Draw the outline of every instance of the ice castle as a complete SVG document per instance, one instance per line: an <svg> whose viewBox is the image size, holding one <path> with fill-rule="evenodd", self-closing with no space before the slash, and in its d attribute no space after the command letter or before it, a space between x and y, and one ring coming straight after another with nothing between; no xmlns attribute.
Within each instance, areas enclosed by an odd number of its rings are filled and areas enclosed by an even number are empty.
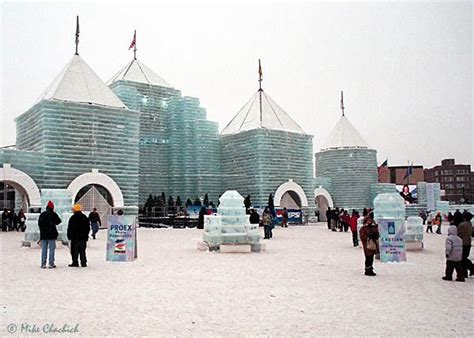
<svg viewBox="0 0 474 338"><path fill-rule="evenodd" d="M285 205L290 207L307 209L313 203L308 203L308 197L311 201L313 184L312 153L313 153L312 136L305 133L298 123L293 120L261 87L262 77L261 65L259 66L260 88L240 110L222 131L220 136L222 169L222 190L238 190L243 196L251 195L252 204L260 206L267 206L269 195L273 193L275 206Z"/></svg>
<svg viewBox="0 0 474 338"><path fill-rule="evenodd" d="M15 149L0 149L0 181L10 184L18 191L16 205L28 206L29 210L44 207L46 196L54 197L66 204L76 202L90 188L92 200L102 199L105 217L113 206L135 214L149 195L164 192L169 196L185 198L203 197L206 192L215 203L221 193L228 190L236 190L244 196L250 195L253 206L267 206L269 194L273 194L275 207L301 209L311 215L315 206L323 216L327 206L360 209L373 206L373 199L380 193L395 192L394 184L377 184L376 150L369 146L345 115L341 98L342 115L323 148L315 154L315 178L313 174L313 136L306 133L262 88L262 69L259 61L259 88L219 134L217 123L207 120L205 109L201 107L198 99L185 96L143 63L136 56L136 39L133 58L106 85L78 54L79 33L77 21L76 38L76 51L64 68L31 108L16 118L17 137ZM414 215L427 206L438 207L440 186L421 182L419 186L419 205L407 208L407 215ZM94 187L101 187L107 198L100 195Z"/></svg>

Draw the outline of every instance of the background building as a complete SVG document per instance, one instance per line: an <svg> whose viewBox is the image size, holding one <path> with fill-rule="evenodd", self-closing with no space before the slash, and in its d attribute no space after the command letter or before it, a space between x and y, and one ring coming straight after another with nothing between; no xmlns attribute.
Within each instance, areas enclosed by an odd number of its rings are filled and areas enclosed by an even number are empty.
<svg viewBox="0 0 474 338"><path fill-rule="evenodd" d="M380 170L379 177L379 183L393 183L397 185L405 185L403 184L415 185L419 182L424 181L424 169L422 165L415 165L411 166L388 166L385 170ZM411 175L406 175L410 167L412 172Z"/></svg>
<svg viewBox="0 0 474 338"><path fill-rule="evenodd" d="M471 166L464 164L455 164L455 159L445 159L441 161L441 165L436 166L430 169L424 169L426 183L427 182L433 182L440 183L441 189L444 190L444 196L441 198L452 203L474 203L474 172L471 171Z"/></svg>

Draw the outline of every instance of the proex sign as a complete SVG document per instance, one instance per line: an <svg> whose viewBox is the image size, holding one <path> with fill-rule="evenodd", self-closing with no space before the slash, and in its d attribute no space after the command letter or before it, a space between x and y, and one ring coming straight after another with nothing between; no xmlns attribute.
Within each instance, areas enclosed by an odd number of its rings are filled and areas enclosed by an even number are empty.
<svg viewBox="0 0 474 338"><path fill-rule="evenodd" d="M136 229L135 216L122 216L112 215L109 216L107 225L108 231L107 251L106 260L109 261L133 261L137 256Z"/></svg>

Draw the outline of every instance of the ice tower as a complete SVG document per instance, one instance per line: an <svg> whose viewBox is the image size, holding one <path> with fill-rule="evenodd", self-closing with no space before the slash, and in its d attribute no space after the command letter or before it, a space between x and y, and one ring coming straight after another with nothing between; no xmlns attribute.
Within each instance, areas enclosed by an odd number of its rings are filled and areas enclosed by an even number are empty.
<svg viewBox="0 0 474 338"><path fill-rule="evenodd" d="M250 195L253 205L266 206L270 192L275 196L275 205L304 208L308 207L308 198L310 198L313 181L312 158L312 136L305 133L302 128L261 88L262 75L261 66L259 61L260 88L239 111L221 133L222 180L223 190L236 190L244 196Z"/></svg>
<svg viewBox="0 0 474 338"><path fill-rule="evenodd" d="M126 108L119 98L105 84L82 58L78 52L79 23L77 20L76 35L76 51L72 58L31 108L16 119L17 136L16 145L20 152L33 152L41 155L44 164L42 177L37 183L40 189L66 189L74 179L83 174L90 173L95 169L100 173L106 175L116 183L122 194L123 199L120 204L136 206L138 202L138 137L140 113Z"/></svg>
<svg viewBox="0 0 474 338"><path fill-rule="evenodd" d="M322 178L330 180L330 187L329 191L336 207L342 207L346 209L362 209L366 207L372 207L373 201L371 198L371 189L377 182L377 167L376 150L369 147L369 146L345 115L343 102L342 91L341 94L341 105L342 115L334 128L330 134L326 143L319 152L315 154L315 163L316 181L322 181Z"/></svg>
<svg viewBox="0 0 474 338"><path fill-rule="evenodd" d="M208 192L210 200L216 201L221 191L220 182L220 155L217 123L206 120L206 110L201 107L198 98L182 96L180 91L173 87L136 58L136 34L133 41L134 53L134 58L109 81L109 86L128 108L140 111L139 152L139 201L142 206L150 193L158 196L162 192L175 198L179 195L182 200L188 198L203 197Z"/></svg>

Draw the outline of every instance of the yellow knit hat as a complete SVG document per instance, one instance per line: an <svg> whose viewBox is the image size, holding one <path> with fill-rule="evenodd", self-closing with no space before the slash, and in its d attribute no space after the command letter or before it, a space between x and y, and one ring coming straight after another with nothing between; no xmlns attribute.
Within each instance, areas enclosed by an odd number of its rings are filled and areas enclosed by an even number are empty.
<svg viewBox="0 0 474 338"><path fill-rule="evenodd" d="M74 212L81 211L81 205L79 204L75 204L72 209L73 209Z"/></svg>

